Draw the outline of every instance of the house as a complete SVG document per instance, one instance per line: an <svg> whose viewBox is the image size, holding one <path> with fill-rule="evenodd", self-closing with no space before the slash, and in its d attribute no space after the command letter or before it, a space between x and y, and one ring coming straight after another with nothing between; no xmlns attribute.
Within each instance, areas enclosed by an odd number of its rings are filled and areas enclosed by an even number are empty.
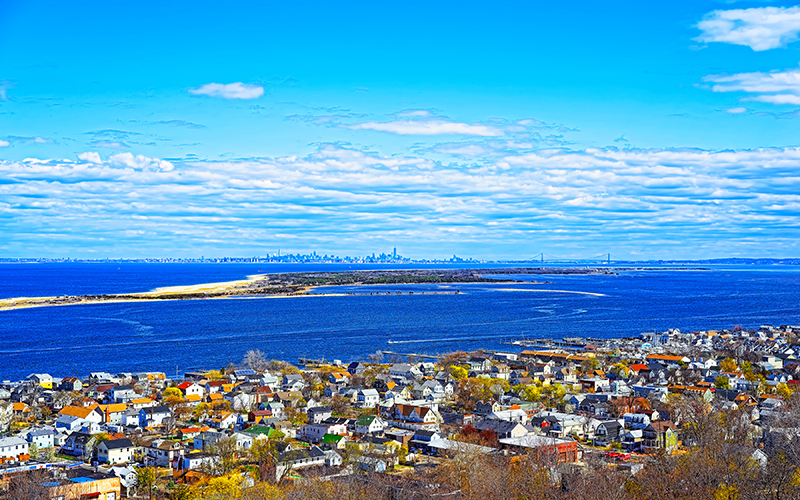
<svg viewBox="0 0 800 500"><path fill-rule="evenodd" d="M288 450L282 453L279 453L276 468L276 476L281 477L291 470L307 467L324 465L326 460L325 452L317 446L314 446L309 449L304 448Z"/></svg>
<svg viewBox="0 0 800 500"><path fill-rule="evenodd" d="M272 412L273 417L280 419L284 417L285 407L283 403L277 402L271 402L264 405L264 410L268 410Z"/></svg>
<svg viewBox="0 0 800 500"><path fill-rule="evenodd" d="M360 374L364 373L367 369L367 365L363 363L359 362L353 362L348 365L347 370L351 375Z"/></svg>
<svg viewBox="0 0 800 500"><path fill-rule="evenodd" d="M357 392L356 398L357 405L362 408L370 408L374 407L378 404L380 400L380 396L377 390L373 389L362 389Z"/></svg>
<svg viewBox="0 0 800 500"><path fill-rule="evenodd" d="M527 435L529 432L525 425L519 423L495 419L485 418L478 421L473 425L476 430L483 431L491 431L500 439L521 437Z"/></svg>
<svg viewBox="0 0 800 500"><path fill-rule="evenodd" d="M213 416L205 422L211 427L220 430L229 429L233 427L236 423L237 419L237 415L233 413L229 412L222 412Z"/></svg>
<svg viewBox="0 0 800 500"><path fill-rule="evenodd" d="M348 434L346 423L339 422L335 419L330 419L317 424L307 424L302 427L300 433L300 439L310 442L320 442L325 434L344 435Z"/></svg>
<svg viewBox="0 0 800 500"><path fill-rule="evenodd" d="M493 401L478 401L475 406L474 414L479 415L486 415L502 409L502 407L499 402Z"/></svg>
<svg viewBox="0 0 800 500"><path fill-rule="evenodd" d="M177 432L177 437L181 440L192 440L202 432L211 429L208 427L205 426L201 427L191 427L179 429Z"/></svg>
<svg viewBox="0 0 800 500"><path fill-rule="evenodd" d="M676 366L680 364L687 364L692 361L690 358L683 356L678 356L659 354L651 354L647 355L645 359L649 362L654 362L669 366L669 365Z"/></svg>
<svg viewBox="0 0 800 500"><path fill-rule="evenodd" d="M589 419L583 416L557 412L547 411L543 411L536 415L542 417L550 417L554 419L548 434L559 437L566 437L571 435L580 436L584 436L583 428Z"/></svg>
<svg viewBox="0 0 800 500"><path fill-rule="evenodd" d="M34 373L34 374L29 375L26 379L40 386L45 389L53 389L53 377L48 374L38 374Z"/></svg>
<svg viewBox="0 0 800 500"><path fill-rule="evenodd" d="M230 402L232 409L236 411L246 411L253 407L256 399L253 394L239 391L229 393L224 396L224 399Z"/></svg>
<svg viewBox="0 0 800 500"><path fill-rule="evenodd" d="M101 463L109 463L113 464L133 462L135 447L129 438L121 438L101 442L96 448L98 461Z"/></svg>
<svg viewBox="0 0 800 500"><path fill-rule="evenodd" d="M75 377L65 377L61 382L58 387L60 391L75 392L83 390L83 383L79 378Z"/></svg>
<svg viewBox="0 0 800 500"><path fill-rule="evenodd" d="M203 431L196 435L193 441L193 446L194 450L205 450L209 446L216 446L216 443L221 440L227 438L226 434L222 433L212 430Z"/></svg>
<svg viewBox="0 0 800 500"><path fill-rule="evenodd" d="M412 429L421 429L434 430L438 429L438 424L441 420L436 411L429 407L425 406L417 406L406 404L394 404L386 413L387 420L391 420L398 427Z"/></svg>
<svg viewBox="0 0 800 500"><path fill-rule="evenodd" d="M4 462L8 460L24 462L28 460L29 444L26 440L16 436L11 436L13 437L0 438L0 462Z"/></svg>
<svg viewBox="0 0 800 500"><path fill-rule="evenodd" d="M626 429L643 429L650 425L651 421L650 417L643 413L626 413L622 416L624 421Z"/></svg>
<svg viewBox="0 0 800 500"><path fill-rule="evenodd" d="M331 372L328 376L327 381L331 384L345 384L349 381L350 375L348 372L343 373L341 372Z"/></svg>
<svg viewBox="0 0 800 500"><path fill-rule="evenodd" d="M496 378L504 380L510 380L510 369L507 365L503 364L497 364L492 367L490 373L490 378Z"/></svg>
<svg viewBox="0 0 800 500"><path fill-rule="evenodd" d="M611 443L620 441L620 435L624 430L623 424L617 420L610 420L599 423L594 432L594 440L596 445L601 446L609 446Z"/></svg>
<svg viewBox="0 0 800 500"><path fill-rule="evenodd" d="M494 411L488 415L486 418L502 420L520 423L524 425L528 423L529 419L528 413L517 406L516 408L512 408L505 410L500 410Z"/></svg>
<svg viewBox="0 0 800 500"><path fill-rule="evenodd" d="M114 425L122 423L122 418L127 409L127 404L123 403L115 403L117 404L100 405L99 409L103 417L103 422L107 424L112 424Z"/></svg>
<svg viewBox="0 0 800 500"><path fill-rule="evenodd" d="M555 372L555 380L562 383L577 383L577 376L573 370L569 368L561 368Z"/></svg>
<svg viewBox="0 0 800 500"><path fill-rule="evenodd" d="M104 421L104 416L100 409L99 405L96 403L88 407L71 405L65 406L59 413L60 416L66 415L68 416L75 417L99 424Z"/></svg>
<svg viewBox="0 0 800 500"><path fill-rule="evenodd" d="M386 424L380 417L372 415L361 415L356 421L356 432L360 434L370 434L381 433L386 428Z"/></svg>
<svg viewBox="0 0 800 500"><path fill-rule="evenodd" d="M499 443L501 447L510 451L522 454L529 454L536 457L544 463L552 462L557 463L572 463L577 461L582 458L582 451L579 449L576 441L562 439L537 435L527 435L522 437L500 439Z"/></svg>
<svg viewBox="0 0 800 500"><path fill-rule="evenodd" d="M78 417L67 415L60 415L55 421L55 428L61 432L72 432L83 429L87 429L86 432L90 433L99 432L99 424Z"/></svg>
<svg viewBox="0 0 800 500"><path fill-rule="evenodd" d="M470 357L467 363L469 366L469 371L473 371L479 374L483 373L487 373L491 371L492 367L491 359L476 357Z"/></svg>
<svg viewBox="0 0 800 500"><path fill-rule="evenodd" d="M144 408L139 411L139 427L157 427L163 425L165 420L166 420L172 417L171 411L168 406L164 405L148 408Z"/></svg>
<svg viewBox="0 0 800 500"><path fill-rule="evenodd" d="M132 489L137 485L137 477L136 470L132 467L119 466L109 467L109 472L117 476L120 480L121 487L127 497L132 496Z"/></svg>
<svg viewBox="0 0 800 500"><path fill-rule="evenodd" d="M412 381L423 376L422 372L417 368L412 365L405 363L398 363L393 365L389 368L389 372L392 378L407 380L408 381Z"/></svg>
<svg viewBox="0 0 800 500"><path fill-rule="evenodd" d="M605 378L595 377L585 378L580 379L580 384L583 391L593 393L608 391L610 388L611 382Z"/></svg>
<svg viewBox="0 0 800 500"><path fill-rule="evenodd" d="M301 391L305 388L306 384L301 374L287 374L282 378L281 385L281 389L284 391Z"/></svg>
<svg viewBox="0 0 800 500"><path fill-rule="evenodd" d="M259 410L255 411L248 412L248 422L256 424L261 423L263 420L272 418L272 412L269 410Z"/></svg>
<svg viewBox="0 0 800 500"><path fill-rule="evenodd" d="M117 385L112 388L110 392L112 401L118 403L126 403L132 399L136 399L141 397L135 390L132 386L128 385Z"/></svg>
<svg viewBox="0 0 800 500"><path fill-rule="evenodd" d="M347 445L350 441L347 436L331 434L326 434L322 437L321 444L324 448L331 449L337 449L341 450L345 449Z"/></svg>
<svg viewBox="0 0 800 500"><path fill-rule="evenodd" d="M144 459L144 463L148 466L165 467L171 467L174 465L178 465L184 454L184 449L182 444L177 442L160 439L155 439L147 449Z"/></svg>
<svg viewBox="0 0 800 500"><path fill-rule="evenodd" d="M642 447L644 451L650 451L658 449L663 449L671 451L676 448L678 443L677 428L673 422L669 421L657 421L653 422L643 429Z"/></svg>
<svg viewBox="0 0 800 500"><path fill-rule="evenodd" d="M90 434L79 432L73 432L68 436L61 449L61 453L77 457L84 457L86 454L86 446L92 438Z"/></svg>
<svg viewBox="0 0 800 500"><path fill-rule="evenodd" d="M141 410L129 409L124 412L121 416L121 420L120 424L126 427L138 427L140 420L139 415Z"/></svg>
<svg viewBox="0 0 800 500"><path fill-rule="evenodd" d="M641 449L643 438L643 429L638 429L634 430L631 430L622 434L620 441L625 448L629 451L637 451Z"/></svg>
<svg viewBox="0 0 800 500"><path fill-rule="evenodd" d="M113 473L108 473L87 467L78 467L65 471L66 478L62 477L49 482L45 483L46 489L43 493L43 498L54 499L92 499L117 500L121 498L121 479Z"/></svg>
<svg viewBox="0 0 800 500"><path fill-rule="evenodd" d="M202 397L204 393L203 387L196 383L190 382L183 382L176 387L181 391L185 398L191 396L195 396Z"/></svg>
<svg viewBox="0 0 800 500"><path fill-rule="evenodd" d="M55 447L55 435L59 433L53 428L40 428L38 429L31 429L24 438L30 443L28 444L35 444L38 449L43 449Z"/></svg>
<svg viewBox="0 0 800 500"><path fill-rule="evenodd" d="M142 382L146 381L153 382L157 382L166 380L166 375L162 372L143 372L132 374L131 378L138 382Z"/></svg>
<svg viewBox="0 0 800 500"><path fill-rule="evenodd" d="M183 456L179 464L179 469L186 470L194 470L212 467L218 460L217 456L213 454L204 452L193 452Z"/></svg>
<svg viewBox="0 0 800 500"><path fill-rule="evenodd" d="M326 406L320 406L316 407L310 408L307 411L308 423L319 423L331 417L332 416L332 412L330 408Z"/></svg>
<svg viewBox="0 0 800 500"><path fill-rule="evenodd" d="M128 402L129 407L135 410L139 410L143 408L148 408L154 406L156 406L156 402L154 400L147 398L135 398Z"/></svg>

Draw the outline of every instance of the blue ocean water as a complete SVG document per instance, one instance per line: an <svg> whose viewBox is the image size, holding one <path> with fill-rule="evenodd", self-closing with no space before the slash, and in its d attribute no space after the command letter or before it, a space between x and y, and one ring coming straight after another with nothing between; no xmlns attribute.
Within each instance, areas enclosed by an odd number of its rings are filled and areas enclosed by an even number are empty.
<svg viewBox="0 0 800 500"><path fill-rule="evenodd" d="M623 271L616 275L570 275L514 277L531 281L550 280L551 284L517 283L359 287L332 287L317 291L351 293L355 295L307 297L218 299L212 300L109 304L39 308L0 312L0 379L18 379L34 372L48 372L57 376L81 375L100 370L113 372L155 370L168 372L217 367L239 362L248 349L261 349L268 357L295 362L300 355L344 360L361 359L378 350L435 354L479 347L514 350L503 342L518 338L578 336L613 338L676 327L684 331L768 324L800 324L800 268L778 266L766 268L717 268L710 270ZM223 264L74 264L39 267L24 264L11 271L0 265L0 291L2 297L140 291L162 286L231 280L258 273L311 270L307 264L282 269L276 266ZM404 293L368 295L376 291ZM34 283L45 275L48 283ZM433 294L458 290L459 294ZM325 264L314 269L332 269Z"/></svg>

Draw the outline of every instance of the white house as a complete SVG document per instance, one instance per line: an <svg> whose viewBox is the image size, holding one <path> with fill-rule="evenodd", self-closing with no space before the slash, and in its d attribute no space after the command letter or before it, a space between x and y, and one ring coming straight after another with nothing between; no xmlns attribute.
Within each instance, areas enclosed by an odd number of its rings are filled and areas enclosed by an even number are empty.
<svg viewBox="0 0 800 500"><path fill-rule="evenodd" d="M39 450L40 449L52 448L54 445L54 437L57 432L51 428L42 428L38 429L33 429L27 432L26 439L30 444L35 444Z"/></svg>
<svg viewBox="0 0 800 500"><path fill-rule="evenodd" d="M181 391L185 397L194 396L203 396L204 391L203 387L196 383L189 382L185 382L177 386Z"/></svg>
<svg viewBox="0 0 800 500"><path fill-rule="evenodd" d="M22 455L27 455L29 452L29 445L27 441L17 436L11 436L13 437L1 438L0 441L0 458L9 459L14 459Z"/></svg>
<svg viewBox="0 0 800 500"><path fill-rule="evenodd" d="M361 415L356 422L356 432L360 434L370 434L383 432L386 427L386 423L379 417L372 415Z"/></svg>
<svg viewBox="0 0 800 500"><path fill-rule="evenodd" d="M210 453L200 452L193 452L183 456L180 466L180 468L185 470L194 469L194 470L213 466L217 460L216 456Z"/></svg>
<svg viewBox="0 0 800 500"><path fill-rule="evenodd" d="M97 447L97 451L98 461L102 463L109 463L113 464L133 462L135 446L128 437L101 442Z"/></svg>
<svg viewBox="0 0 800 500"><path fill-rule="evenodd" d="M147 451L144 463L149 466L166 467L171 467L174 461L180 462L184 454L184 450L181 443L160 439L153 441Z"/></svg>
<svg viewBox="0 0 800 500"><path fill-rule="evenodd" d="M357 405L363 408L370 408L375 406L379 403L380 399L380 395L377 390L373 389L360 389L357 394Z"/></svg>
<svg viewBox="0 0 800 500"><path fill-rule="evenodd" d="M301 439L310 442L319 442L325 434L347 435L347 428L345 424L341 423L331 423L324 422L317 424L306 424L301 429Z"/></svg>

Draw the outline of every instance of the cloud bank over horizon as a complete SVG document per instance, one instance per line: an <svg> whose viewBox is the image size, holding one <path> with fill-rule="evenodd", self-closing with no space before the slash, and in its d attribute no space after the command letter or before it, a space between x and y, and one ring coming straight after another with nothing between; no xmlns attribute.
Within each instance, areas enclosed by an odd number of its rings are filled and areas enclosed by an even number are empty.
<svg viewBox="0 0 800 500"><path fill-rule="evenodd" d="M517 258L544 252L556 255L591 255L608 251L623 258L703 258L724 255L797 255L797 218L800 212L797 168L800 148L774 148L738 151L707 151L692 149L553 149L509 155L479 163L442 163L414 155L388 155L325 143L310 155L210 161L168 161L125 152L103 157L96 152L82 153L77 161L31 159L19 162L0 161L0 200L0 231L12 236L0 244L0 253L25 255L25 248L57 248L99 256L144 256L209 254L210 249L227 248L226 254L262 255L278 250L312 250L352 255L394 246L410 248L419 256L444 256L469 249L474 257Z"/></svg>

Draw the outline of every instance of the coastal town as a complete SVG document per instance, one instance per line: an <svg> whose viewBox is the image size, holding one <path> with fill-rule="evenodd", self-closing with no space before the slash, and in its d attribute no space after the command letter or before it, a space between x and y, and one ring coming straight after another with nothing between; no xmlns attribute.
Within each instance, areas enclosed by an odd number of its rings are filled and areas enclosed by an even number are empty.
<svg viewBox="0 0 800 500"><path fill-rule="evenodd" d="M145 499L242 498L485 498L494 491L492 498L741 498L747 487L761 495L746 498L800 498L800 325L691 332L669 331L624 339L536 339L511 342L505 351L455 352L439 356L379 352L352 362L305 359L297 365L269 359L269 353L253 349L235 364L168 377L164 372L120 373L91 372L79 377L40 373L0 384L0 497L15 499ZM653 497L654 488L666 496Z"/></svg>

